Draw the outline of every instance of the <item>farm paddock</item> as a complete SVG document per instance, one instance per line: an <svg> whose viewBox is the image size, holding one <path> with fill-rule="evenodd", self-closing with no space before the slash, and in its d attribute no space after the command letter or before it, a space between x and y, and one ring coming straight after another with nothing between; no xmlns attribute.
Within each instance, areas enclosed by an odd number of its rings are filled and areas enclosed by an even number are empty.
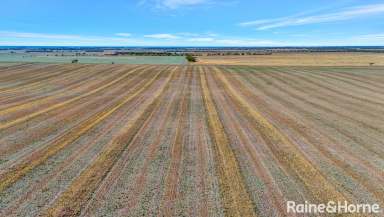
<svg viewBox="0 0 384 217"><path fill-rule="evenodd" d="M266 66L361 66L384 66L384 53L364 52L289 52L285 53L273 53L270 55L249 55L241 56L243 55L215 56L198 56L198 63L210 65L214 64L223 65L243 65Z"/></svg>
<svg viewBox="0 0 384 217"><path fill-rule="evenodd" d="M348 201L352 203L377 203L384 206L384 67L264 67L250 66L98 65L76 64L24 64L18 65L0 66L0 216L261 216L295 216L286 212L286 201L325 203L332 201Z"/></svg>

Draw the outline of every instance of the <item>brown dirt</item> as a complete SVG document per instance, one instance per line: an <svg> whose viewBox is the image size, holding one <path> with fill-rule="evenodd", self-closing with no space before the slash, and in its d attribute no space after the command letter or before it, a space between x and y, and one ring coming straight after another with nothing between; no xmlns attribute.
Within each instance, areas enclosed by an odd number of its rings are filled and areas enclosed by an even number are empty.
<svg viewBox="0 0 384 217"><path fill-rule="evenodd" d="M262 216L295 216L306 217L311 215L286 213L286 201L325 203L331 200L359 203L377 203L384 207L384 118L382 114L384 110L384 68L376 66L368 67L306 67L210 66L199 65L177 66L43 65L27 64L0 68L0 216ZM335 216L357 216L342 214Z"/></svg>

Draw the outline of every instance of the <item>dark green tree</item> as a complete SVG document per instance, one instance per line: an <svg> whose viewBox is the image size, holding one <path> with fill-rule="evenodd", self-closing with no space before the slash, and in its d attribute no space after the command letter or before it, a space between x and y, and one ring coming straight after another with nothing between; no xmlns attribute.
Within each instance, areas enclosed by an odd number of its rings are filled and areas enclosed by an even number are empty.
<svg viewBox="0 0 384 217"><path fill-rule="evenodd" d="M187 61L190 62L196 62L197 61L196 57L192 56L191 54L187 54L186 57Z"/></svg>

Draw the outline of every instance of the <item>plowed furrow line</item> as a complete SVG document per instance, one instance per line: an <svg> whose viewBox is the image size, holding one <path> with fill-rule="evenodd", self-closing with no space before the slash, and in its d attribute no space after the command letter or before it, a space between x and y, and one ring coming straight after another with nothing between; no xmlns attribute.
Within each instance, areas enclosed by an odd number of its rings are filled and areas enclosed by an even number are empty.
<svg viewBox="0 0 384 217"><path fill-rule="evenodd" d="M363 148L373 153L382 159L383 154L383 150L379 149L375 143L380 144L380 141L375 138L377 137L367 137L366 139L373 140L367 143L360 137L356 137L356 134L349 130L353 128L340 127L338 124L331 120L327 120L326 118L317 118L315 122L320 122L329 127L333 129L337 132L350 139L358 144L362 145ZM291 108L296 108L301 111L302 114L306 114L312 117L314 113L308 112L314 110L302 109L303 106L299 106L291 101L287 101L284 97L276 95L268 91L267 95L274 97L280 102L284 103ZM366 124L357 123L359 128L354 127L353 130L358 130L367 129L365 127L370 129L373 127L368 127L364 125ZM274 87L282 93L290 95L288 89L283 89L277 85ZM299 103L308 101L303 99L298 99ZM379 127L375 130L378 133L382 133ZM351 119L344 115L340 115L344 117L344 119ZM329 112L323 115L329 114L333 114L332 111L327 111ZM258 79L265 79L261 76L259 76ZM313 108L317 109L317 106L312 105ZM269 80L263 80L268 84ZM294 100L296 96L288 96L293 98ZM321 111L315 113L316 114L321 114ZM366 132L363 132L362 135L366 135ZM362 129L361 126L362 125L364 126ZM340 112L338 115L342 114ZM324 106L319 106L322 107Z"/></svg>
<svg viewBox="0 0 384 217"><path fill-rule="evenodd" d="M263 108L263 113L269 114L269 117L273 117L277 119L279 123L287 123L287 125L293 125L292 129L294 129L304 133L305 131L307 135L314 134L313 130L308 126L312 125L306 122L300 123L284 114L280 112L277 108L282 106L276 105L276 102L284 103L283 99L276 96L276 95L265 90L265 95L276 100L273 104L275 105L268 105L264 99L260 99L260 97L251 92L247 87L241 90L245 97L249 98L253 104ZM378 174L383 173L378 171L378 168L375 168L372 164L368 162L366 158L357 158L356 153L351 152L349 147L342 145L332 138L323 133L316 131L315 135L312 136L312 139L327 139L327 142L324 142L323 145L330 144L334 144L329 148L332 150L336 148L341 149L337 153L342 155L346 158L351 160L351 162L357 162L362 165L366 166L366 169L374 170ZM253 80L248 78L248 76L239 75L237 76L244 77L244 79L231 77L232 80L235 85L241 85L239 80L248 81ZM253 84L259 88L257 89L264 89L259 86L261 85ZM292 109L296 108L291 104L288 105ZM301 110L299 113L301 114L305 112ZM290 114L292 112L286 111Z"/></svg>
<svg viewBox="0 0 384 217"><path fill-rule="evenodd" d="M91 117L79 125L72 129L69 133L64 135L56 140L55 143L40 151L35 153L31 157L33 160L21 163L8 171L4 174L0 174L0 192L4 191L8 187L34 168L39 165L77 139L82 135L105 119L117 110L122 106L131 100L144 90L151 85L160 74L160 71L154 78L144 85L138 90L136 92L132 93L113 106L111 106L104 110Z"/></svg>
<svg viewBox="0 0 384 217"><path fill-rule="evenodd" d="M62 78L58 76L58 81L40 86L38 89L30 90L23 90L17 93L5 95L0 98L0 110L5 109L22 103L26 103L37 99L45 97L48 95L52 95L56 92L59 92L64 87L71 86L80 83L86 79L90 80L94 79L93 75L87 76L85 72L81 74L75 76L77 77L70 76ZM80 70L77 72L81 72Z"/></svg>
<svg viewBox="0 0 384 217"><path fill-rule="evenodd" d="M82 95L74 97L69 100L59 103L47 108L43 109L37 111L20 118L4 123L0 123L0 130L3 130L10 127L15 125L21 123L38 116L40 115L51 111L65 106L78 100L89 96L97 93L121 81L131 74L132 73L138 70L139 69L135 69L128 73L127 73L119 78L113 80L108 83L101 86Z"/></svg>
<svg viewBox="0 0 384 217"><path fill-rule="evenodd" d="M240 95L235 90L217 68L215 68L216 72L215 74L222 83L227 93L238 106L241 107L244 113L249 119L253 121L255 129L260 132L264 139L268 144L272 152L274 153L284 166L288 167L292 174L299 178L307 189L317 200L322 202L333 201L346 201L347 199L331 185L315 166L311 164L291 141L274 126L261 114L254 108ZM313 182L314 177L316 177L316 182Z"/></svg>
<svg viewBox="0 0 384 217"><path fill-rule="evenodd" d="M209 209L211 205L208 200L208 194L207 196L208 188L208 184L206 180L209 176L207 172L208 165L206 152L209 152L209 148L207 142L202 138L204 129L203 129L205 122L204 123L205 118L204 118L200 109L203 107L200 79L198 71L194 70L192 75L194 76L192 86L192 100L196 100L196 106L197 106L196 110L191 109L192 115L196 116L193 120L192 130L196 133L190 136L195 139L193 145L197 146L197 166L196 170L198 180L197 181L198 192L201 198L198 205L199 205L198 210L194 210L195 213L199 213L200 217L209 217Z"/></svg>
<svg viewBox="0 0 384 217"><path fill-rule="evenodd" d="M75 216L79 215L84 207L91 197L93 192L97 189L97 187L108 174L111 169L137 133L151 114L155 111L155 109L160 102L160 96L165 92L168 87L173 74L172 72L168 77L163 86L153 94L152 99L148 106L134 118L132 122L128 123L118 134L115 139L110 142L94 162L75 179L65 192L63 192L50 208L42 215L44 216ZM146 85L145 85L132 96L137 95L146 89L154 82L155 82L158 76L156 76Z"/></svg>
<svg viewBox="0 0 384 217"><path fill-rule="evenodd" d="M202 129L201 125L203 125L203 120L200 120L198 124L200 125L197 128L197 138L196 142L198 146L198 166L197 171L199 172L198 179L199 177L198 184L198 191L202 198L199 202L199 206L197 212L195 209L194 211L203 217L208 217L209 215L209 208L212 208L209 203L207 194L208 190L206 179L208 175L206 171L207 165L206 153L205 155L204 151L208 148L203 145L206 145L201 137L202 133Z"/></svg>
<svg viewBox="0 0 384 217"><path fill-rule="evenodd" d="M94 82L90 82L86 79L79 79L78 81L79 83L74 86L70 86L70 85L60 89L58 94L54 94L56 92L49 92L53 94L47 96L40 97L36 99L28 99L31 101L23 102L19 103L19 104L2 109L0 109L0 115L5 115L10 113L17 112L24 109L32 108L40 106L53 100L54 99L60 99L59 97L76 96L84 94L95 89L105 82L111 81L115 79L121 78L125 73L120 70L116 70L119 72L111 77L106 76L106 78L98 79L93 79ZM112 70L108 70L108 72L113 72ZM97 75L95 76L99 77L102 75ZM62 99L59 101L62 102Z"/></svg>
<svg viewBox="0 0 384 217"><path fill-rule="evenodd" d="M241 173L240 174L238 163L230 146L229 141L223 127L218 115L206 80L206 76L204 72L200 70L201 87L203 91L203 97L208 120L209 129L214 145L216 163L219 179L223 202L223 207L227 216L256 216L253 205L244 184Z"/></svg>
<svg viewBox="0 0 384 217"><path fill-rule="evenodd" d="M116 102L120 99L124 97L123 95L118 97L116 96L113 100L109 100L101 95L101 99L99 95L98 97L93 99L88 99L88 97L84 103L79 103L73 107L69 110L60 111L60 108L57 114L53 114L54 121L52 124L61 126L73 125L73 127L80 124L88 118L101 111ZM5 156L13 153L18 150L20 150L28 145L30 145L31 141L39 139L40 141L44 136L48 136L56 130L49 125L45 125L37 129L37 132L31 133L32 134L21 138L20 139L19 143L10 145L6 146L0 145L0 154ZM114 95L114 91L117 94L123 90L129 91L138 87L143 84L145 84L145 80L141 79L141 75L148 72L145 70L141 70L141 71L131 74L135 76L132 80L129 76L129 80L125 83L119 85L115 85L103 94L110 94ZM33 152L17 158L15 160L21 161L26 157L44 147L57 140L60 137L72 131L71 126L68 129L58 133L58 135L49 140L42 144L38 147L34 147ZM105 104L100 105L99 101L108 100ZM6 163L9 165L14 162L10 161ZM4 142L7 144L7 141Z"/></svg>
<svg viewBox="0 0 384 217"><path fill-rule="evenodd" d="M180 168L183 151L183 145L185 145L185 137L186 132L184 132L187 128L187 123L188 116L187 111L189 103L190 93L190 88L192 76L193 74L189 71L182 73L187 73L187 82L185 82L183 90L181 90L182 94L181 96L178 115L177 120L178 120L175 138L171 145L170 161L170 165L167 173L165 181L164 192L162 200L162 209L157 216L174 216L175 212L174 204L178 196L179 184L178 185L180 174Z"/></svg>
<svg viewBox="0 0 384 217"><path fill-rule="evenodd" d="M288 118L276 111L271 107L263 109L266 111L280 124L286 124L291 129L307 140L307 144L311 145L321 153L323 157L332 161L332 165L336 166L343 170L351 177L361 184L380 200L380 198L384 198L382 194L383 189L379 187L378 183L384 181L383 176L383 171L381 171L377 168L373 168L371 164L363 160L356 159L353 153L349 153L349 156L342 153L349 151L345 147L341 147L337 153L339 153L336 157L327 149L325 144L333 144L330 150L334 150L338 146L336 142L332 140L320 143L320 139L325 140L324 136L321 137L317 136L315 137L311 136L310 130L304 125L300 124L295 121ZM358 163L364 165L366 170L371 171L377 171L372 174L377 177L370 176L370 179L365 175L355 170L353 165L349 164L351 162ZM244 88L242 91L244 95L249 99L254 98L250 92ZM263 106L263 102L259 100L255 104L259 106ZM234 81L235 80L232 76L231 82L232 81L237 85L241 85ZM339 158L341 153L343 156L343 158ZM346 162L341 160L346 158ZM380 173L382 174L380 177Z"/></svg>
<svg viewBox="0 0 384 217"><path fill-rule="evenodd" d="M315 120L313 120L315 123L320 122L326 126L333 129L334 130L352 141L353 141L361 147L366 150L371 154L375 154L378 158L382 159L382 155L380 154L381 150L361 140L362 139L355 136L357 135L352 135L343 129L339 127L336 127L334 123L327 121L324 119L313 117L315 115L309 111L307 110L309 109L304 109L291 101L287 100L287 97L283 97L274 93L263 88L263 90L268 97L273 99L280 103L282 103L289 108L293 109L294 107L296 111L299 111L299 114L305 114L305 117L309 118L307 117L315 118ZM261 88L260 84L254 82L257 80L263 79L261 78L263 77L259 76L258 77L249 79L246 80L249 81L256 87L259 87L259 89ZM265 83L268 83L268 81L264 80ZM284 92L286 91L282 92L280 93L286 93ZM360 145L363 144L365 145Z"/></svg>
<svg viewBox="0 0 384 217"><path fill-rule="evenodd" d="M263 197L263 199L269 199L264 203L267 203L271 210L278 214L278 216L284 216L286 212L285 205L284 201L288 201L284 198L283 194L276 184L273 178L267 169L262 161L263 157L258 155L258 151L254 149L253 145L244 131L243 127L245 127L246 123L240 121L238 116L242 113L236 106L232 106L231 102L229 102L228 96L216 96L215 99L219 101L220 107L223 111L223 117L224 123L233 133L233 135L236 135L236 139L239 142L234 142L235 144L239 144L240 153L239 154L247 156L253 163L251 166L258 178L262 180L266 187L267 191L265 196L268 198ZM270 216L274 215L268 212ZM263 215L267 215L265 211ZM263 213L263 210L258 211ZM257 135L257 132L253 133Z"/></svg>
<svg viewBox="0 0 384 217"><path fill-rule="evenodd" d="M191 96L189 110L189 121L190 125L188 131L185 148L186 147L182 168L181 181L181 188L186 190L181 193L179 201L181 201L182 206L186 207L183 211L183 213L176 213L179 215L209 217L209 210L213 211L214 205L208 198L208 192L210 191L209 180L211 174L208 173L208 165L207 158L209 158L208 154L210 150L208 143L203 136L205 120L203 112L203 106L199 72L197 67L191 67L192 78L191 87Z"/></svg>
<svg viewBox="0 0 384 217"><path fill-rule="evenodd" d="M294 74L291 76L294 76L300 79L304 82L306 82L311 85L321 88L322 90L326 90L331 92L336 95L338 95L338 98L344 98L345 100L356 101L361 104L362 103L366 106L372 106L377 110L382 110L383 107L384 109L384 103L377 101L371 100L364 96L361 96L361 94L351 94L347 91L344 89L337 87L333 85L325 85L326 81L318 81L316 78L316 81L313 81L314 78L310 78L307 76L296 73L287 72L289 73L287 74Z"/></svg>
<svg viewBox="0 0 384 217"><path fill-rule="evenodd" d="M334 95L339 99L341 98L347 101L367 104L368 102L370 107L376 110L383 109L384 103L377 101L377 98L372 99L370 95L361 93L361 91L355 92L356 88L348 89L344 87L340 87L340 85L335 85L331 83L327 80L323 78L323 79L312 75L310 70L305 74L299 71L292 71L292 69L287 70L283 70L276 68L273 69L283 73L287 76L293 77L297 79L301 82L303 82L307 85L311 86L314 88L318 88L322 90L330 93Z"/></svg>
<svg viewBox="0 0 384 217"><path fill-rule="evenodd" d="M340 86L336 85L328 80L324 79L325 78L322 79L311 74L312 73L308 73L305 75L300 74L302 73L295 73L295 76L297 76L310 83L314 85L334 92L335 93L347 98L354 99L364 103L369 103L376 106L383 108L384 104L384 102L374 97L372 97L372 94L364 93L360 91L357 90L357 88L353 89L354 88L350 89L340 87ZM348 90L347 92L345 91Z"/></svg>
<svg viewBox="0 0 384 217"><path fill-rule="evenodd" d="M353 80L343 77L339 75L336 75L327 71L323 71L317 72L311 71L312 74L326 79L330 81L338 81L343 83L349 86L351 86L352 89L357 88L360 90L364 90L369 91L375 93L384 93L382 90L383 90L383 87L374 88L375 86L371 84L365 84L364 82ZM308 71L304 71L302 72L309 73Z"/></svg>
<svg viewBox="0 0 384 217"><path fill-rule="evenodd" d="M336 77L345 79L349 81L353 81L359 83L361 83L372 87L383 90L384 86L381 81L379 81L378 82L377 77L373 77L368 75L358 75L346 72L341 72L337 70L332 69L328 69L326 70L332 73L330 74Z"/></svg>
<svg viewBox="0 0 384 217"><path fill-rule="evenodd" d="M37 76L45 75L48 71L53 70L64 67L65 66L55 65L36 65L35 64L36 68L27 68L22 70L20 69L16 71L12 70L6 71L7 72L6 76L0 78L1 83L2 82L12 82L16 81L18 82L26 80L33 78Z"/></svg>
<svg viewBox="0 0 384 217"><path fill-rule="evenodd" d="M146 157L145 161L132 187L133 192L129 193L129 200L119 212L123 215L128 215L129 211L138 204L141 194L146 186L147 180L148 170L151 163L155 158L161 142L164 136L169 118L175 108L177 103L175 103L180 94L178 90L169 88L167 91L172 91L172 96L167 101L164 112L160 115L161 107L148 119L130 145L118 162L113 168L109 174L95 194L94 200L106 200L105 196L107 195L112 186L115 186L117 179L123 171L131 163L128 157L134 153L129 150L138 149L141 144L139 140L145 135L145 130L149 130L153 126L157 128L155 140L151 144L149 150L148 157ZM161 117L158 124L153 125L153 122L156 118L156 114L162 116ZM172 78L173 83L181 83L180 79L183 79L183 75L179 78ZM87 207L86 213L90 212L92 208ZM139 152L134 155L139 155L142 151L141 149Z"/></svg>
<svg viewBox="0 0 384 217"><path fill-rule="evenodd" d="M376 83L377 82L384 81L383 74L384 76L383 72L384 68L382 67L353 67L349 68L343 68L343 70L349 70L346 72L352 76L356 76L360 77L361 76L366 77L372 79L374 79ZM364 73L361 73L362 72Z"/></svg>
<svg viewBox="0 0 384 217"><path fill-rule="evenodd" d="M44 96L51 93L54 90L59 90L68 83L72 83L77 82L83 78L87 78L85 71L89 73L90 68L83 68L81 69L74 69L71 74L67 74L63 76L59 75L55 77L55 80L47 83L43 82L39 85L35 87L30 89L28 88L18 91L11 93L6 94L2 94L0 98L0 103L2 104L0 108L1 109L12 106L12 104L17 103L22 103L24 99L26 101L30 101L35 98ZM93 71L90 74L91 77L94 74Z"/></svg>
<svg viewBox="0 0 384 217"><path fill-rule="evenodd" d="M110 120L108 120L108 123L103 127L103 131L89 141L88 141L86 145L81 146L77 151L73 153L58 167L53 170L48 174L40 179L37 183L35 183L28 188L28 191L18 197L19 198L15 201L8 207L2 211L0 211L0 215L8 216L14 214L19 208L23 204L29 201L33 200L33 198L38 191L46 187L49 182L58 178L62 173L64 171L68 170L68 168L72 166L73 163L77 161L91 149L94 145L98 141L109 134L112 129L116 126L116 122L120 121L123 117L128 115L124 112L120 112L115 118L115 116ZM141 103L143 103L145 96L141 95L139 99L133 104L128 107L130 107L129 112L135 108L139 107ZM109 189L112 185L108 185Z"/></svg>
<svg viewBox="0 0 384 217"><path fill-rule="evenodd" d="M347 121L360 127L367 129L369 129L378 133L384 133L384 129L382 129L376 125L371 124L370 125L371 121L364 119L358 118L356 114L351 113L347 110L343 112L331 107L327 106L325 106L325 103L320 103L322 102L315 101L310 98L306 98L300 95L298 95L304 91L305 90L300 90L300 89L295 92L293 90L297 89L295 88L287 87L284 85L274 85L275 88L286 94L290 96L290 98L295 99L314 108L315 109L311 109L311 111L319 109L327 113L336 115L342 117L344 121ZM275 83L280 80L269 73L265 73L262 77L268 76L272 76ZM270 78L266 78L267 82L271 82Z"/></svg>
<svg viewBox="0 0 384 217"><path fill-rule="evenodd" d="M3 131L4 135L9 135L4 137L0 141L0 147L4 148L11 145L13 142L9 141L8 136L10 139L14 135L21 139L15 140L22 142L24 146L37 138L43 138L40 136L46 135L48 131L52 131L56 127L51 127L45 123L63 126L66 123L72 124L71 123L77 124L75 109L79 110L78 120L80 120L100 110L117 100L122 94L121 88L129 89L131 84L135 84L134 81L140 81L140 74L143 73L142 70L134 72L126 72L120 71L120 73L100 83L98 81L90 90L87 86L82 94L84 94L112 81L118 79L122 76L129 74L125 79L105 90L98 95L95 94L91 96L80 99L76 102L49 112L48 119L44 119L43 115L25 123L28 125L30 123L34 124L33 132L27 132L27 134L19 135L20 134L19 130L10 128ZM86 106L90 106L87 114L87 109L80 110L81 107L86 108ZM12 115L20 116L24 114L19 112ZM27 115L34 112L22 111ZM104 100L109 102L103 104L99 103ZM90 109L96 107L98 103L100 106L95 109ZM70 99L75 96L70 95ZM64 109L69 106L70 109ZM11 146L18 146L15 144ZM109 97L113 95L113 98Z"/></svg>
<svg viewBox="0 0 384 217"><path fill-rule="evenodd" d="M55 85L55 87L47 91L45 89L46 85L32 92L28 91L27 93L22 95L18 94L6 97L2 97L0 101L0 112L5 113L7 109L11 109L13 107L19 107L28 103L35 102L35 103L40 102L40 100L54 97L58 97L64 95L78 94L76 91L84 89L87 87L92 88L92 84L97 83L101 83L105 80L109 79L114 74L110 73L113 71L93 71L89 72L89 68L81 70L77 72L81 74L75 77L71 76L66 78L62 78L55 84L49 84L51 85Z"/></svg>
<svg viewBox="0 0 384 217"><path fill-rule="evenodd" d="M50 86L57 85L63 85L62 81L68 81L66 80L72 81L76 80L77 76L81 76L86 77L84 76L85 72L83 71L88 70L88 71L92 69L92 67L88 67L82 66L84 67L80 67L73 69L67 69L60 72L45 80L42 80L36 79L37 81L35 82L27 83L14 88L9 88L3 92L0 92L1 95L0 100L2 101L11 99L21 94L25 95L36 93L39 91L43 92L43 94L47 92L46 88ZM92 76L92 72L87 75ZM48 91L51 92L51 90Z"/></svg>
<svg viewBox="0 0 384 217"><path fill-rule="evenodd" d="M320 89L314 88L306 83L302 84L302 80L290 74L282 72L277 73L279 74L271 73L267 74L272 77L276 80L293 89L302 93L310 94L314 98L318 99L327 103L334 106L351 111L355 112L359 115L367 116L365 117L370 118L376 118L377 121L380 121L381 116L376 113L367 113L366 110L368 108L362 108L360 103L356 103L356 101L352 101L344 97L340 97L337 95L333 94L333 92L325 89ZM377 111L377 109L371 106L370 109ZM369 105L364 105L367 106Z"/></svg>
<svg viewBox="0 0 384 217"><path fill-rule="evenodd" d="M25 89L29 89L44 85L45 82L49 82L50 80L55 79L59 76L65 74L74 72L71 70L73 69L65 69L65 68L60 70L56 70L52 72L49 71L45 72L48 75L40 76L36 77L26 81L23 83L18 83L12 86L3 88L0 88L0 93L1 95L5 94L19 91Z"/></svg>
<svg viewBox="0 0 384 217"><path fill-rule="evenodd" d="M27 63L25 64L17 64L5 67L0 70L1 75L8 73L11 70L13 70L17 72L23 73L28 72L36 68L43 68L55 65L56 66L59 64L43 64L31 63Z"/></svg>
<svg viewBox="0 0 384 217"><path fill-rule="evenodd" d="M2 74L11 70L17 70L21 68L21 69L25 68L23 69L30 69L31 66L34 66L34 63L25 63L21 64L16 64L8 66L4 66L0 67L0 75L2 75ZM0 78L1 80L1 76Z"/></svg>
<svg viewBox="0 0 384 217"><path fill-rule="evenodd" d="M62 68L55 69L51 71L46 71L47 75L42 76L38 76L27 81L23 83L18 83L15 85L8 87L7 87L2 90L0 88L0 92L1 94L14 93L20 91L28 90L32 90L42 86L48 83L53 82L62 77L67 77L72 75L76 75L76 71L79 70L88 68L90 67L85 65L85 66L78 67L74 68L74 67L67 68L65 67L61 69Z"/></svg>

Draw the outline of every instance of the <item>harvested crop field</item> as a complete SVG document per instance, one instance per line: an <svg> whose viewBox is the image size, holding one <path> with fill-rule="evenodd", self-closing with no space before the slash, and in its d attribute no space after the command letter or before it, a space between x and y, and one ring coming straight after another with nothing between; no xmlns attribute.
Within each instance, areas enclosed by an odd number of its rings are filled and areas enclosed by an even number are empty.
<svg viewBox="0 0 384 217"><path fill-rule="evenodd" d="M384 207L384 68L378 67L295 67L130 65L41 64L0 66L0 216L257 216L261 217L280 216L296 216L286 213L286 201L324 203L331 201L348 201L352 203L377 203Z"/></svg>
<svg viewBox="0 0 384 217"><path fill-rule="evenodd" d="M290 52L286 53L273 53L270 55L257 55L243 56L239 55L235 56L198 56L198 63L212 65L210 64L227 65L243 65L266 66L370 66L370 64L377 66L384 66L384 53L352 52L313 52L301 53Z"/></svg>

